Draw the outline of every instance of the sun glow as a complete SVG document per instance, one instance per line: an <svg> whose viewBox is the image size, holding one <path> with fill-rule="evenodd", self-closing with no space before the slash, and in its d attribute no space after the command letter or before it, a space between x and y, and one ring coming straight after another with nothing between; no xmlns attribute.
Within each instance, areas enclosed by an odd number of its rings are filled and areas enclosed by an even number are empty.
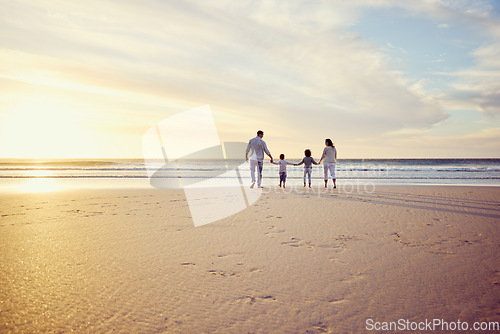
<svg viewBox="0 0 500 334"><path fill-rule="evenodd" d="M0 139L2 143L2 155L15 158L43 158L70 157L73 155L74 147L85 145L86 135L83 128L78 122L78 117L71 107L66 106L57 101L45 99L35 99L16 105L10 106L7 113L2 118L0 128Z"/></svg>
<svg viewBox="0 0 500 334"><path fill-rule="evenodd" d="M30 171L26 172L27 176L34 176L31 178L25 178L26 181L16 187L18 191L23 192L31 192L29 193L37 192L48 192L60 190L65 187L61 184L57 182L57 180L49 177L53 175L50 171Z"/></svg>

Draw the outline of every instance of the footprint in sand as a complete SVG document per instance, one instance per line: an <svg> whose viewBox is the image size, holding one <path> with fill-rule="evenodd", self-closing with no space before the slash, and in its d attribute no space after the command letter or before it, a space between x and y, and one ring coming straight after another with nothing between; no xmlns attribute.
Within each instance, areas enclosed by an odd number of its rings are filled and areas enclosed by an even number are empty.
<svg viewBox="0 0 500 334"><path fill-rule="evenodd" d="M184 266L188 266L193 265L193 266L196 264L189 262L181 262L183 263L179 263Z"/></svg>
<svg viewBox="0 0 500 334"><path fill-rule="evenodd" d="M352 240L357 240L355 241L363 240L359 237L354 235L355 236L347 235L340 235L334 239L336 240L347 241Z"/></svg>
<svg viewBox="0 0 500 334"><path fill-rule="evenodd" d="M227 272L219 270L208 270L207 272L215 276L224 277L240 277L240 274L233 272Z"/></svg>
<svg viewBox="0 0 500 334"><path fill-rule="evenodd" d="M292 237L290 241L285 241L280 243L283 245L287 245L293 247L301 247L305 246L310 250L312 250L316 247L309 241L303 241L300 239Z"/></svg>
<svg viewBox="0 0 500 334"><path fill-rule="evenodd" d="M274 238L276 237L272 234L283 233L286 231L283 229L276 229L275 226L272 226L268 227L269 231L263 233L269 237Z"/></svg>
<svg viewBox="0 0 500 334"><path fill-rule="evenodd" d="M236 255L240 255L244 254L240 252L237 252L233 253L223 253L216 256L219 258L227 257L229 256Z"/></svg>
<svg viewBox="0 0 500 334"><path fill-rule="evenodd" d="M333 250L337 251L338 252L343 250L347 247L343 244L321 244L316 246L319 248Z"/></svg>
<svg viewBox="0 0 500 334"><path fill-rule="evenodd" d="M497 286L500 286L500 271L494 271L494 276L498 278L496 279L491 283Z"/></svg>
<svg viewBox="0 0 500 334"><path fill-rule="evenodd" d="M301 242L299 241L301 240L293 237L292 237L290 241L287 241L281 242L281 244L288 245L296 247L298 247L297 243Z"/></svg>
<svg viewBox="0 0 500 334"><path fill-rule="evenodd" d="M276 301L276 299L275 297L270 295L256 296L251 295L247 295L245 296L239 297L235 300L238 302L242 302L247 303L251 305L259 301Z"/></svg>
<svg viewBox="0 0 500 334"><path fill-rule="evenodd" d="M341 298L333 298L327 301L330 303L333 304L338 304L342 303L346 301L343 297L339 297Z"/></svg>
<svg viewBox="0 0 500 334"><path fill-rule="evenodd" d="M333 333L333 328L329 326L328 325L321 322L318 322L314 324L313 327L317 332L322 333ZM308 330L307 332L309 332Z"/></svg>

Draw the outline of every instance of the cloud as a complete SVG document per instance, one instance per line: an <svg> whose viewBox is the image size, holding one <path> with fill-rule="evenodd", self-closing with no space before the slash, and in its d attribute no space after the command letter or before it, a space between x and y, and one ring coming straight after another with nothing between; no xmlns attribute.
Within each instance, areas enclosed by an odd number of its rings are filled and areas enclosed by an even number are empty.
<svg viewBox="0 0 500 334"><path fill-rule="evenodd" d="M477 66L481 68L488 69L500 69L500 43L496 43L481 47L475 50L472 54L476 58Z"/></svg>
<svg viewBox="0 0 500 334"><path fill-rule="evenodd" d="M431 135L423 131L421 132L411 130L407 131L399 131L396 133L389 133L379 137L374 140L373 145L383 147L387 150L393 152L395 156L402 157L423 157L421 158L444 157L481 158L492 157L492 152L496 152L500 151L500 128L496 127L490 127L467 134L442 136L438 135Z"/></svg>
<svg viewBox="0 0 500 334"><path fill-rule="evenodd" d="M456 78L449 86L449 90L441 94L439 98L445 106L451 109L474 109L490 116L496 116L500 115L500 83L498 79L500 76L500 67L492 69L491 65L487 67L477 66L473 69L448 73L443 73L443 76Z"/></svg>
<svg viewBox="0 0 500 334"><path fill-rule="evenodd" d="M462 0L441 0L419 1L405 1L405 2L394 0L383 1L373 1L377 4L382 6L399 7L406 10L410 13L418 15L425 14L430 16L435 19L447 19L463 21L463 20L472 21L479 21L489 17L492 10L491 4L485 0L470 1Z"/></svg>
<svg viewBox="0 0 500 334"><path fill-rule="evenodd" d="M375 6L397 7L405 9L409 13L415 15L424 14L436 20L446 20L447 24L439 24L438 28L462 27L473 33L477 39L481 39L481 45L469 53L474 61L475 65L471 67L463 67L459 69L449 68L447 72L432 73L446 77L447 86L441 86L439 92L433 91L422 84L418 84L418 90L421 95L439 102L442 107L450 109L474 109L491 116L500 115L500 83L498 79L500 72L500 21L493 14L493 6L487 1L420 1L410 2L388 1L375 1ZM435 63L445 63L444 59L440 58L431 61ZM461 42L461 48L466 48L465 44Z"/></svg>
<svg viewBox="0 0 500 334"><path fill-rule="evenodd" d="M498 79L500 76L500 44L497 39L500 38L500 23L498 22L494 25L488 25L490 34L496 37L493 42L475 49L471 54L474 58L475 62L475 66L468 70L460 71L450 74L457 77L458 82L451 85L455 90L450 94L451 98L458 102L473 103L474 108L486 114L496 116L500 115L500 82Z"/></svg>
<svg viewBox="0 0 500 334"><path fill-rule="evenodd" d="M304 2L251 2L236 5L230 1L208 5L202 2L177 4L153 3L138 5L133 2L99 5L41 1L38 6L13 4L11 8L17 14L15 20L7 20L4 25L13 37L4 43L4 48L14 48L43 59L42 68L33 60L32 71L47 70L75 85L102 89L131 91L180 100L204 101L222 106L226 109L257 109L256 114L273 112L277 120L290 113L297 116L311 108L343 119L347 125L353 127L361 119L371 118L378 126L389 129L404 126L427 126L446 117L444 113L437 105L427 103L407 89L400 77L391 72L385 55L376 48L344 30L359 14L359 9L352 5ZM31 22L29 29L23 28L23 22ZM30 71L30 67L24 66L17 71ZM67 64L67 59L72 59L72 65Z"/></svg>
<svg viewBox="0 0 500 334"><path fill-rule="evenodd" d="M348 30L372 8L401 8L413 15L425 15L453 27L458 20L483 23L493 30L496 26L489 16L487 2L425 1L403 2L394 0L366 1L219 1L215 2L193 1L178 2L136 1L105 2L94 0L76 2L40 0L36 2L18 1L5 4L4 15L0 20L3 37L0 43L0 76L5 79L48 88L55 95L56 90L86 104L86 110L95 110L96 123L104 118L106 123L123 122L123 128L141 130L136 124L154 123L168 115L199 105L210 104L225 127L220 131L240 136L243 129L264 127L300 142L308 141L312 133L322 139L333 132L341 142L355 138L362 141L388 132L393 134L422 133L447 118L443 103L473 103L488 112L495 112L499 102L495 95L494 76L484 77L487 69L497 68L498 50L494 47L475 50L474 56L478 59L478 68L473 71L445 74L461 78L452 85L453 91L446 96L427 93L423 80L417 84L401 70L396 71L386 50L370 43Z"/></svg>

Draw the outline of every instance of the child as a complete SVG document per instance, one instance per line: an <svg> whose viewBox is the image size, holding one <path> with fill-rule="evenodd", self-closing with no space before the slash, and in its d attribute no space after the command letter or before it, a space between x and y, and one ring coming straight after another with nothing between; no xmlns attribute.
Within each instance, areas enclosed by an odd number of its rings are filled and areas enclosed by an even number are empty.
<svg viewBox="0 0 500 334"><path fill-rule="evenodd" d="M285 156L284 154L280 154L280 161L277 163L273 161L272 162L273 164L278 165L279 165L279 170L280 182L279 186L281 187L283 182L283 188L285 188L286 176L287 176L286 167L287 164L292 165L296 165L285 160Z"/></svg>
<svg viewBox="0 0 500 334"><path fill-rule="evenodd" d="M311 187L311 182L312 164L317 165L319 164L311 157L311 151L307 148L304 152L305 156L300 163L296 164L297 166L303 164L304 164L304 188L306 185L306 175L308 176L309 186L310 189Z"/></svg>

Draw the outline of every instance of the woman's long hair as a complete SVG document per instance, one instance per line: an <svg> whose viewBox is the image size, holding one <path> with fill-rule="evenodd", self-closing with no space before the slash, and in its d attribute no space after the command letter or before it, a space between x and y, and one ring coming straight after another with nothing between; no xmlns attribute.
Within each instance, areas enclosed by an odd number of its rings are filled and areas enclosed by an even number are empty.
<svg viewBox="0 0 500 334"><path fill-rule="evenodd" d="M334 147L334 146L331 139L327 138L326 140L325 138L325 143L329 146Z"/></svg>

